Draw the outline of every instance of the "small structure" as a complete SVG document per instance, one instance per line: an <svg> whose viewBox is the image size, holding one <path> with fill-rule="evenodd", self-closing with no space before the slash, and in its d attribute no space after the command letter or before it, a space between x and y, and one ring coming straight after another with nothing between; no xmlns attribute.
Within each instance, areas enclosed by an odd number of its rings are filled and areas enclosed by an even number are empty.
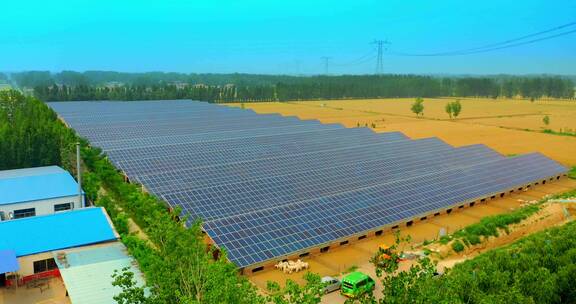
<svg viewBox="0 0 576 304"><path fill-rule="evenodd" d="M57 166L41 167L0 171L0 221L23 218L27 217L52 214L64 211L72 210L84 207L84 194L81 200L78 191L78 185L72 176L65 170Z"/></svg>
<svg viewBox="0 0 576 304"><path fill-rule="evenodd" d="M67 250L54 252L54 257L72 303L95 304L115 304L114 296L122 291L119 287L112 286L112 276L116 270L121 271L126 267L131 272L135 274L134 278L139 286L143 286L144 282L143 277L133 258L128 255L127 250L123 244L118 242L102 246Z"/></svg>
<svg viewBox="0 0 576 304"><path fill-rule="evenodd" d="M144 280L135 260L128 253L124 245L118 241L119 237L104 209L100 207L90 207L67 212L0 222L0 303L3 291L7 303L35 303L39 300L48 302L56 299L59 304L61 300L74 304L115 304L114 296L121 292L120 288L112 286L112 274L125 268L135 274L134 278L139 286L144 286ZM45 294L46 298L41 297Z"/></svg>
<svg viewBox="0 0 576 304"><path fill-rule="evenodd" d="M66 249L90 246L116 241L120 237L115 231L104 209L99 207L92 207L74 211L0 222L0 252L4 252L0 257L3 266L5 261L12 266L2 270L0 282L7 286L20 286L33 284L38 281L61 276L54 258L54 252ZM17 266L12 262L17 258Z"/></svg>

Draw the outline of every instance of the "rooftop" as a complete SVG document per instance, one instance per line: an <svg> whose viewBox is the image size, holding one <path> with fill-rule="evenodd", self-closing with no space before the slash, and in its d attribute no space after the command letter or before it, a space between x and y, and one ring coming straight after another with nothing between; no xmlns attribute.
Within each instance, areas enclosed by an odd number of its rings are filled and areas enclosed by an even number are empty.
<svg viewBox="0 0 576 304"><path fill-rule="evenodd" d="M17 257L93 244L115 240L119 237L114 230L104 209L100 207L94 207L92 208L86 208L73 211L0 222L0 250L11 250L15 251Z"/></svg>
<svg viewBox="0 0 576 304"><path fill-rule="evenodd" d="M65 170L57 166L42 167L8 170L0 171L0 205L4 205L32 201L77 195L78 193L78 185L72 176Z"/></svg>
<svg viewBox="0 0 576 304"><path fill-rule="evenodd" d="M115 243L105 246L93 248L72 250L61 252L54 252L54 256L70 297L72 303L96 304L117 303L112 297L120 292L121 288L112 286L112 276L115 270L121 271L125 266L133 273L138 286L144 286L144 279L134 260L128 255L127 250L121 243Z"/></svg>

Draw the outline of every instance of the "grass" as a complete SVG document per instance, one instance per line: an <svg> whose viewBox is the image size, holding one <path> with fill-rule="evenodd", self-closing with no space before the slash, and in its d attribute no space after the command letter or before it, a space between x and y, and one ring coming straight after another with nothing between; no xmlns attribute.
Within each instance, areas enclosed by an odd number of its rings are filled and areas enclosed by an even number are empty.
<svg viewBox="0 0 576 304"><path fill-rule="evenodd" d="M564 136L569 136L576 137L576 133L570 132L555 131L550 129L545 129L541 132L548 134Z"/></svg>
<svg viewBox="0 0 576 304"><path fill-rule="evenodd" d="M568 175L569 178L576 179L576 166L575 166L571 168L567 175Z"/></svg>
<svg viewBox="0 0 576 304"><path fill-rule="evenodd" d="M470 225L463 229L457 231L453 234L453 238L460 239L467 245L472 245L479 244L482 238L493 236L497 237L501 229L508 233L508 226L512 224L516 224L534 214L540 210L540 204L532 205L520 208L510 213L491 216L482 218L480 222Z"/></svg>
<svg viewBox="0 0 576 304"><path fill-rule="evenodd" d="M351 266L342 273L344 274L351 273L357 270L358 268L358 266L357 265L353 265Z"/></svg>

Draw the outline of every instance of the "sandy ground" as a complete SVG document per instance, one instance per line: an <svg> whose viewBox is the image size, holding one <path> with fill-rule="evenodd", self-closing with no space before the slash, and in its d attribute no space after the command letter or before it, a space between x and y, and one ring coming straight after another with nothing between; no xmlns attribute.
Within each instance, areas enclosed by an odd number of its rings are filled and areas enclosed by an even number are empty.
<svg viewBox="0 0 576 304"><path fill-rule="evenodd" d="M423 222L416 223L412 226L401 230L401 235L410 235L412 239L411 243L407 245L405 249L410 249L421 244L425 240L432 240L437 238L441 228L445 228L449 234L470 224L479 222L481 218L490 215L506 213L519 207L524 203L518 200L528 201L541 198L546 195L563 192L576 188L576 181L565 178L555 182L537 186L528 191L489 201L483 204L435 217ZM373 266L368 261L380 244L392 244L395 237L390 233L386 233L382 236L369 238L346 246L334 249L327 253L312 256L305 259L310 265L310 270L323 276L332 276L342 278L350 267L355 266L360 270L376 278ZM529 228L515 232L489 245L466 252L459 256L453 255L442 261L440 267L450 267L455 263L474 256L478 252L509 243L524 235L543 229L563 221L559 216L563 213L551 207L544 212L559 215L546 217L546 221L535 225L527 225ZM283 285L288 278L300 283L304 282L302 278L304 272L285 274L278 270L267 270L250 276L248 278L260 288L264 289L268 280L276 281ZM342 303L346 300L337 291L323 297L323 303ZM377 284L375 295L381 294L381 285ZM410 264L406 261L402 267L409 268ZM541 218L541 213L535 218Z"/></svg>
<svg viewBox="0 0 576 304"><path fill-rule="evenodd" d="M15 287L11 289L0 288L0 304L69 304L71 303L69 299L66 295L66 289L61 279L57 278L55 279L51 279L49 285L50 287L46 290L41 291L37 288L28 288L24 286L19 287Z"/></svg>
<svg viewBox="0 0 576 304"><path fill-rule="evenodd" d="M418 118L409 110L413 99L381 99L379 100L356 100L316 101L281 103L245 103L244 107L252 109L259 113L279 113L283 115L297 116L303 119L318 119L325 123L340 123L348 127L367 126L374 124L376 132L400 131L413 138L438 137L450 144L459 146L483 143L505 155L540 152L566 165L576 165L576 137L553 135L539 132L546 128L558 131L576 130L576 101L541 101L533 102L521 100L461 99L463 107L461 115L456 119L450 120L444 110L445 103L455 99L424 99L424 116ZM546 115L550 117L551 125L545 126L541 119Z"/></svg>

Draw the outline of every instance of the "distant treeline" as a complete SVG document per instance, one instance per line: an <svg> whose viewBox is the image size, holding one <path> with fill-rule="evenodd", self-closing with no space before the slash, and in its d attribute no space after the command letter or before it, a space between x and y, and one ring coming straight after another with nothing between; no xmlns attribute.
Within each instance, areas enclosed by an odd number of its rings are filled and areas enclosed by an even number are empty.
<svg viewBox="0 0 576 304"><path fill-rule="evenodd" d="M574 84L569 78L553 77L470 77L446 78L412 75L382 75L304 76L287 76L237 74L198 74L154 73L132 74L109 72L63 72L56 74L37 72L28 72L11 75L20 86L33 87L37 97L47 101L92 100L140 100L163 99L192 99L215 102L270 101L282 101L316 99L336 99L455 96L466 97L518 97L536 99L547 97L552 98L574 98Z"/></svg>

